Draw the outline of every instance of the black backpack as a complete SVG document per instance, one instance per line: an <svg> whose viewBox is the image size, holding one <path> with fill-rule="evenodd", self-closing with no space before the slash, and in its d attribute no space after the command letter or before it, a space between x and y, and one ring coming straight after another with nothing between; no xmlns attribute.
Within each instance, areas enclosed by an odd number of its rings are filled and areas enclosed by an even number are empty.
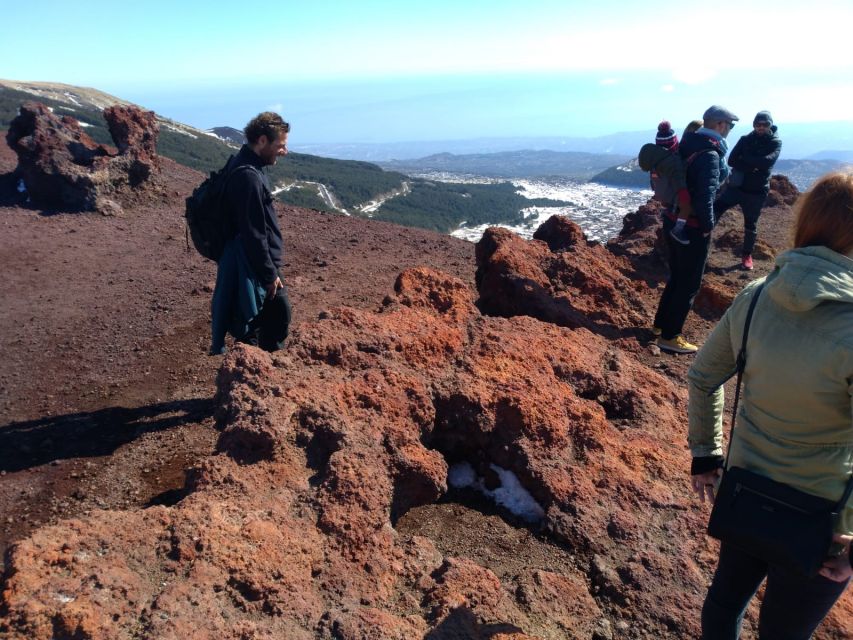
<svg viewBox="0 0 853 640"><path fill-rule="evenodd" d="M191 237L194 246L203 257L217 262L222 254L228 238L229 228L228 219L229 211L225 201L225 190L228 180L236 171L249 165L232 166L233 154L222 169L212 172L193 192L186 200L185 213L187 232L187 248Z"/></svg>

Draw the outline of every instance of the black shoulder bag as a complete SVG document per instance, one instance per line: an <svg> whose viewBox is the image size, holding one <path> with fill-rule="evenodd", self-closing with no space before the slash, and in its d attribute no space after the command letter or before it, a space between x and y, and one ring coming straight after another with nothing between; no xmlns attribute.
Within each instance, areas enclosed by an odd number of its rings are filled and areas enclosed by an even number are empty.
<svg viewBox="0 0 853 640"><path fill-rule="evenodd" d="M828 555L835 526L853 490L853 475L848 483L842 498L836 502L804 492L743 468L726 466L718 489L708 525L708 534L751 555L805 577L815 576ZM750 323L756 303L764 284L758 287L751 301L746 320L741 348L737 358L737 382L726 462L727 466L733 438L742 377L746 361L746 346Z"/></svg>

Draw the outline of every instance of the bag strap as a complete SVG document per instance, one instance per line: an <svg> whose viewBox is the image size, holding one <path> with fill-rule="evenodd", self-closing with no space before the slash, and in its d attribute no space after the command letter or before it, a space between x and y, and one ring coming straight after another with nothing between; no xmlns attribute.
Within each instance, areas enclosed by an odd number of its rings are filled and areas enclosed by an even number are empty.
<svg viewBox="0 0 853 640"><path fill-rule="evenodd" d="M747 352L746 348L750 325L756 304L765 283L763 281L756 289L749 306L745 323L741 347L736 359L737 377L730 432L726 456L726 468L728 467L735 426L743 373L745 369ZM853 471L846 485L844 493L832 512L833 517L837 520L853 492Z"/></svg>
<svg viewBox="0 0 853 640"><path fill-rule="evenodd" d="M742 379L746 363L746 346L751 322L755 307L765 283L763 281L757 288L750 302L745 322L741 346L736 359L736 367L737 377L729 439L726 455L726 467L728 466L729 456L733 438L739 401Z"/></svg>

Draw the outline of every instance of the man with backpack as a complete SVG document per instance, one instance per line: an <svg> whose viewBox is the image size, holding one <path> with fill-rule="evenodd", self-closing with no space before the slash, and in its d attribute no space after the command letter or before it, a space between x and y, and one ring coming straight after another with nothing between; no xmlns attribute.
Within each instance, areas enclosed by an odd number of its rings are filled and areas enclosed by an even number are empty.
<svg viewBox="0 0 853 640"><path fill-rule="evenodd" d="M711 233L715 225L714 204L720 184L725 180L729 170L724 161L727 150L726 138L739 118L727 109L714 104L706 110L703 116L703 127L692 133L685 133L679 147L679 153L686 166L686 179L693 215L684 226L689 243L683 245L670 235L677 221L665 215L663 221L663 229L668 251L670 275L661 297L654 322L653 333L658 336L657 345L664 351L681 354L697 352L698 347L685 340L682 334L683 326L701 285L710 246Z"/></svg>
<svg viewBox="0 0 853 640"><path fill-rule="evenodd" d="M725 188L713 207L715 214L718 218L728 209L739 204L743 212L744 224L744 238L742 252L742 269L752 270L754 266L752 255L757 235L757 223L769 190L770 175L773 167L780 154L782 142L776 134L777 130L769 111L761 111L756 114L753 123L754 130L748 134L741 137L730 154L728 164L732 169Z"/></svg>
<svg viewBox="0 0 853 640"><path fill-rule="evenodd" d="M249 122L244 131L247 141L236 156L230 159L223 172L224 186L222 202L226 242L218 262L217 280L212 302L212 354L224 354L226 333L231 333L238 341L252 344L270 352L281 349L287 336L291 317L291 307L281 274L283 241L268 181L262 169L275 164L278 158L287 154L287 141L290 125L274 112L263 112Z"/></svg>

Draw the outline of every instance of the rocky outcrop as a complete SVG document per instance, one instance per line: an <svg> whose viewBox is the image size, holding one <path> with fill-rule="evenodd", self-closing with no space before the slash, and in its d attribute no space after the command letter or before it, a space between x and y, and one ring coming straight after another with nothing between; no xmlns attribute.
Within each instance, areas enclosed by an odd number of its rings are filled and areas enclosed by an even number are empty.
<svg viewBox="0 0 853 640"><path fill-rule="evenodd" d="M476 247L477 272L476 277L479 294L478 306L485 314L508 317L525 315L561 326L573 328L584 327L611 339L631 334L632 329L645 325L646 313L642 295L646 290L645 284L627 277L634 269L626 259L616 257L599 244L587 241L577 224L564 217L554 216L541 226L530 243L508 230L495 227L488 229Z"/></svg>
<svg viewBox="0 0 853 640"><path fill-rule="evenodd" d="M793 206L800 194L797 188L786 176L779 174L771 175L770 186L770 190L764 206L777 206L781 203L789 206Z"/></svg>
<svg viewBox="0 0 853 640"><path fill-rule="evenodd" d="M625 215L622 228L617 236L609 240L606 244L607 249L615 255L628 257L633 260L650 255L656 256L665 260L666 254L666 247L661 232L661 223L662 207L656 200L651 199L644 205L640 206L638 210Z"/></svg>
<svg viewBox="0 0 853 640"><path fill-rule="evenodd" d="M400 274L394 292L376 313L343 307L326 311L318 321L298 327L287 350L273 355L240 345L226 358L218 378L219 453L192 472L188 497L175 506L123 512L101 512L40 530L11 550L0 623L11 638L114 637L339 638L506 637L613 637L614 629L629 629L636 638L694 637L703 584L715 554L700 532L705 515L687 495L682 398L661 375L584 327L564 328L529 317L501 318L481 315L466 284L435 270L413 269ZM445 495L449 463L478 460L512 471L544 510L540 531L558 541L575 558L570 567L555 570L532 567L509 580L468 559L443 555L427 538L399 535L394 524L407 510ZM534 252L548 251L544 242L533 241Z"/></svg>
<svg viewBox="0 0 853 640"><path fill-rule="evenodd" d="M19 114L11 123L5 139L18 156L17 174L24 182L28 197L36 206L59 211L99 211L106 214L121 213L121 200L151 183L159 168L156 145L159 128L153 112L146 112L131 106L117 106L106 109L104 115L118 150L118 154L88 136L77 121L69 116L55 116L48 107L36 102L28 102L21 106Z"/></svg>

